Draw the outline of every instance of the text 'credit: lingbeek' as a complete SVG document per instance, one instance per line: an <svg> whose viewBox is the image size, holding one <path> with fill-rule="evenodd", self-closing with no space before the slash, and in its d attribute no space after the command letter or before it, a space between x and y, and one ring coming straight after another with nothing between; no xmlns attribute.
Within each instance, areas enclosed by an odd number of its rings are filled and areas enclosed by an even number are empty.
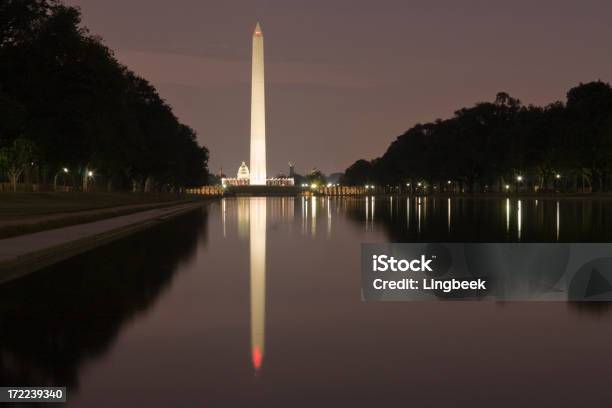
<svg viewBox="0 0 612 408"><path fill-rule="evenodd" d="M577 301L612 302L612 260L609 244L603 243L382 243L378 244L362 244L361 259L361 296L364 301L472 300L488 299L510 301Z"/></svg>

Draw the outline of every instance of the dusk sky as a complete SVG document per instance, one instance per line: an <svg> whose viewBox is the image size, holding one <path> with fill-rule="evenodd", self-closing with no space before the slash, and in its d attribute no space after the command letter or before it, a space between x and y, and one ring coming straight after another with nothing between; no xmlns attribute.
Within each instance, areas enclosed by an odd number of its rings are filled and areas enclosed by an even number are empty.
<svg viewBox="0 0 612 408"><path fill-rule="evenodd" d="M256 22L260 20L265 40L268 173L287 172L287 161L293 161L301 174L316 166L325 172L342 171L356 159L380 157L392 140L416 123L449 117L457 108L492 99L498 91L506 91L526 104L544 104L565 98L566 90L582 81L612 80L611 1L361 1L296 1L110 0L67 0L68 4L81 6L84 23L92 33L101 36L122 63L152 82L180 119L198 132L200 142L210 148L210 170L216 173L222 165L225 174L234 175L241 161L249 158L251 35Z"/></svg>

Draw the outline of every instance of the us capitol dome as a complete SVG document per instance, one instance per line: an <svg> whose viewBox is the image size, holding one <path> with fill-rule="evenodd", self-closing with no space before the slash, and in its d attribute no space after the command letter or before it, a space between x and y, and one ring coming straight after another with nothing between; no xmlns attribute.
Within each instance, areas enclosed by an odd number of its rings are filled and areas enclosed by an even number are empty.
<svg viewBox="0 0 612 408"><path fill-rule="evenodd" d="M244 161L243 161L240 166L237 173L237 179L242 180L249 180L250 176L249 168L248 167L245 163Z"/></svg>

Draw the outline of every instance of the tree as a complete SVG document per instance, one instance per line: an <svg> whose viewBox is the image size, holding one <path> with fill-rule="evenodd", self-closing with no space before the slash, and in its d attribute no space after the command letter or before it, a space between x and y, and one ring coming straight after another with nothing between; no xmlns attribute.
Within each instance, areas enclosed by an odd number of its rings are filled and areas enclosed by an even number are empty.
<svg viewBox="0 0 612 408"><path fill-rule="evenodd" d="M609 84L599 81L595 81L572 88L567 94L566 114L568 129L567 148L575 159L575 166L579 168L582 176L594 191L601 191L604 187L610 168L610 150L609 133L612 126L612 89Z"/></svg>
<svg viewBox="0 0 612 408"><path fill-rule="evenodd" d="M373 168L371 162L362 159L357 161L347 169L344 174L341 178L341 183L347 185L363 185L369 183L374 180Z"/></svg>
<svg viewBox="0 0 612 408"><path fill-rule="evenodd" d="M326 183L326 178L324 174L319 170L315 168L313 168L309 174L306 177L308 184L325 185Z"/></svg>
<svg viewBox="0 0 612 408"><path fill-rule="evenodd" d="M14 140L7 146L0 148L0 168L3 168L6 172L14 191L17 192L17 182L27 167L31 165L34 159L35 146L30 140L19 138Z"/></svg>
<svg viewBox="0 0 612 408"><path fill-rule="evenodd" d="M105 181L109 190L114 185L126 186L134 185L136 190L149 189L180 189L189 184L204 182L207 176L208 150L198 144L195 132L180 122L152 85L119 63L112 52L99 37L93 36L81 23L80 10L55 0L6 0L0 3L0 146L7 145L15 138L26 138L35 144L43 174L56 175L66 166L76 184L81 177L85 189L88 171L94 171L96 181Z"/></svg>
<svg viewBox="0 0 612 408"><path fill-rule="evenodd" d="M483 102L457 110L451 118L413 126L393 141L382 156L371 161L359 160L345 170L344 184L366 184L372 182L397 185L419 180L440 187L450 181L462 191L505 191L504 186L520 181L522 186L531 190L545 189L557 183L562 174L566 185L574 175L580 177L573 185L589 186L593 191L607 190L612 182L612 89L609 84L598 81L573 87L567 94L567 104L557 102L544 107L524 106L518 100L503 92L498 93L493 102Z"/></svg>

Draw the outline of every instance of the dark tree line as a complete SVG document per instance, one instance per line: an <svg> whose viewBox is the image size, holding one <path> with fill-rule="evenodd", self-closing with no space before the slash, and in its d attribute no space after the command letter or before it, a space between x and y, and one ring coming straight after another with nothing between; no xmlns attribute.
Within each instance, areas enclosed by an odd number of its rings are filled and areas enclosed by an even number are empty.
<svg viewBox="0 0 612 408"><path fill-rule="evenodd" d="M129 188L136 191L173 190L204 183L207 175L208 150L197 143L195 131L180 122L152 85L119 63L110 49L81 26L80 11L55 0L3 0L0 4L0 170L14 185L26 175L36 173L40 183L57 184L59 180L87 189L93 181L111 188Z"/></svg>
<svg viewBox="0 0 612 408"><path fill-rule="evenodd" d="M557 102L544 107L525 106L505 93L499 93L493 102L479 103L472 107L460 109L449 119L416 125L397 138L389 147L383 156L372 161L358 160L345 171L343 183L353 185L372 184L398 186L411 190L476 192L497 191L610 191L612 186L612 89L609 84L598 81L579 85L568 92L566 103Z"/></svg>

